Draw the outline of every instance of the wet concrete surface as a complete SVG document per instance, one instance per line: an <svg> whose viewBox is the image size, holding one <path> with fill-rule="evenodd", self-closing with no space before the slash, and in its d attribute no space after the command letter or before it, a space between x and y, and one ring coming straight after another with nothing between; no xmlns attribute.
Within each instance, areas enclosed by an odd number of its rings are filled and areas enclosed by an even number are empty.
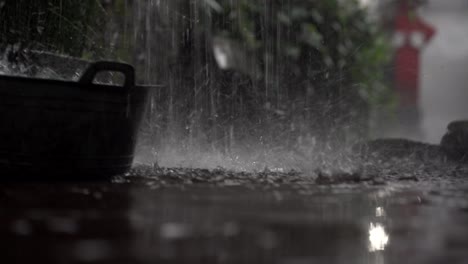
<svg viewBox="0 0 468 264"><path fill-rule="evenodd" d="M286 183L232 180L244 177L238 172L226 178L221 171L187 170L193 179L209 172L212 179L218 173L223 180L216 183L186 181L174 182L131 174L107 181L87 183L72 182L52 183L1 183L0 188L0 231L3 263L263 263L301 264L312 263L468 263L468 180L463 175L442 177L438 179L398 180L377 184L367 181L351 183L319 184L313 180L307 181L312 175ZM174 175L167 168L163 177L186 179L180 170ZM265 172L259 179L278 174ZM292 172L290 178L299 177Z"/></svg>

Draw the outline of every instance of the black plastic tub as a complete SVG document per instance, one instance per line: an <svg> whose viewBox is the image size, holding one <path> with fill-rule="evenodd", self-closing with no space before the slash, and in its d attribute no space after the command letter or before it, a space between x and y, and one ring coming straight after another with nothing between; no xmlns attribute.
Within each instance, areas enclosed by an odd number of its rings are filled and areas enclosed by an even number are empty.
<svg viewBox="0 0 468 264"><path fill-rule="evenodd" d="M5 76L0 76L0 170L0 178L17 175L47 178L47 177L62 178L73 176L85 178L101 178L125 172L132 166L139 125L144 112L148 88L135 85L135 74L132 65L110 62L98 62L90 65L78 82L73 82ZM123 86L103 85L93 83L98 72L120 72L126 77Z"/></svg>

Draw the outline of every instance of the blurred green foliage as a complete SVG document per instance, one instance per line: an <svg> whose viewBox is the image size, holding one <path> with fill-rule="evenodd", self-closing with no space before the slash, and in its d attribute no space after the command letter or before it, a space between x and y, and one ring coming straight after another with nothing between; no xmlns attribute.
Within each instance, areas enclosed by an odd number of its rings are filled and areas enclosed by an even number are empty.
<svg viewBox="0 0 468 264"><path fill-rule="evenodd" d="M362 7L357 0L272 0L266 5L264 1L241 0L236 1L222 0L203 0L208 8L203 10L208 13L208 25L215 36L219 35L243 44L250 54L255 54L262 76L262 86L254 96L257 105L266 105L273 115L269 117L262 114L262 120L271 120L271 124L264 124L267 130L282 131L281 138L285 136L285 131L294 138L312 132L321 142L334 141L341 142L369 136L369 128L373 126L371 117L383 108L391 108L394 101L393 94L387 81L386 70L391 60L391 51L387 38L377 21L372 21L367 10Z"/></svg>
<svg viewBox="0 0 468 264"><path fill-rule="evenodd" d="M101 26L105 21L104 11L99 0L92 0L85 1L77 0L15 0L13 1L1 1L0 10L0 45L19 44L25 47L68 54L74 56L81 57L85 51L103 52L102 45L102 36L105 29Z"/></svg>
<svg viewBox="0 0 468 264"><path fill-rule="evenodd" d="M258 51L258 59L262 65L266 65L265 58L273 58L271 63L276 63L285 81L289 80L297 84L307 80L314 84L315 89L337 89L336 85L348 90L357 89L360 97L372 105L387 103L391 102L390 90L385 83L385 72L384 68L390 62L390 48L385 34L380 30L378 22L369 20L369 16L366 10L360 6L358 0L349 0L345 1L333 0L320 1L314 0L290 0L286 1L276 0L268 1L269 5L265 6L263 2L248 0L239 0L234 2L227 0L205 0L210 8L214 18L213 28L216 33L235 39L247 44L250 49Z"/></svg>

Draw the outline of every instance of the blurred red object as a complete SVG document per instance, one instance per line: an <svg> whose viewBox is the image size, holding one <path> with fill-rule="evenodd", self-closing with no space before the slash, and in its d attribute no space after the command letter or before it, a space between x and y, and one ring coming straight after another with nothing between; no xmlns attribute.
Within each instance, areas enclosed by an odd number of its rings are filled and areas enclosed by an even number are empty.
<svg viewBox="0 0 468 264"><path fill-rule="evenodd" d="M432 26L428 24L419 17L415 10L416 6L412 5L410 0L401 0L399 4L394 26L395 31L393 39L393 44L396 48L395 60L394 81L395 88L400 98L400 106L405 107L418 106L420 83L420 54L423 49L429 42L434 35L436 31Z"/></svg>

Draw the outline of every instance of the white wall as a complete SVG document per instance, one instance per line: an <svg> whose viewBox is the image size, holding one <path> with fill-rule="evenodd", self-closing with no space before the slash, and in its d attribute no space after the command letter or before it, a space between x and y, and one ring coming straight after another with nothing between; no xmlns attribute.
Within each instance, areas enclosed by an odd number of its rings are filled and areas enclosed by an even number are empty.
<svg viewBox="0 0 468 264"><path fill-rule="evenodd" d="M425 20L437 28L437 34L433 40L425 50L422 57L422 69L421 108L424 116L423 123L423 129L425 136L423 140L434 143L438 143L445 132L446 126L450 121L458 119L468 119L468 0L432 0L427 7L422 10L421 14Z"/></svg>

